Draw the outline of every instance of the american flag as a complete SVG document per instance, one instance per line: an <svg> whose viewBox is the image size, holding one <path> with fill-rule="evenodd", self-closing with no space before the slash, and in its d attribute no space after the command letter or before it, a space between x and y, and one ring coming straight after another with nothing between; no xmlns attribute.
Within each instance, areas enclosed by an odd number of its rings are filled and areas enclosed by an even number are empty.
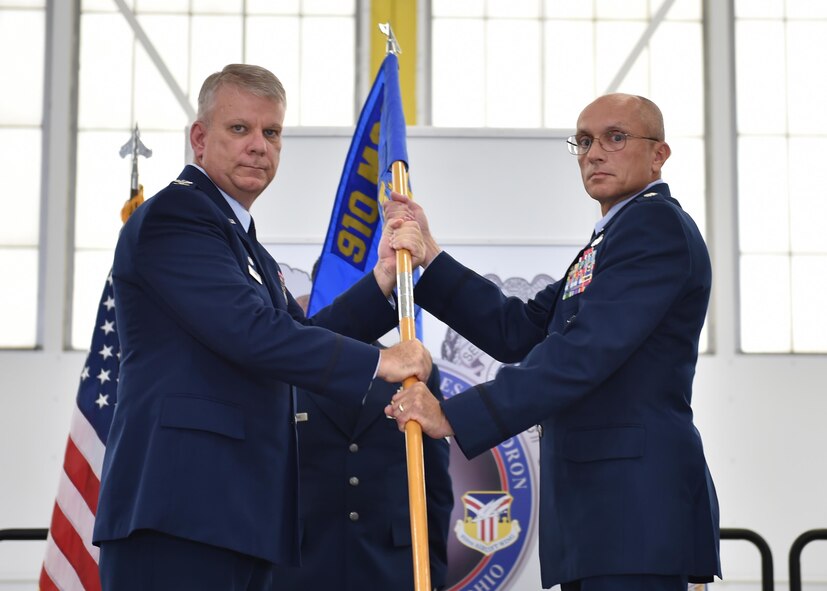
<svg viewBox="0 0 827 591"><path fill-rule="evenodd" d="M115 304L110 271L103 290L90 349L80 379L63 466L48 536L44 561L39 580L40 591L92 591L101 589L98 571L99 549L91 544L93 527L97 505L104 451L116 401L120 351L115 322Z"/></svg>

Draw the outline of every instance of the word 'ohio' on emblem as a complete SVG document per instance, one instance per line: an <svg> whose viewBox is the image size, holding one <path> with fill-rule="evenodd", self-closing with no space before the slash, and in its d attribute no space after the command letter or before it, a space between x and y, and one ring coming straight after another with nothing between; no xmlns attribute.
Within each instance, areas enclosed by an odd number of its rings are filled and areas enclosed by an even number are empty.
<svg viewBox="0 0 827 591"><path fill-rule="evenodd" d="M487 556L518 541L520 531L520 522L511 516L511 505L514 497L505 491L468 491L462 497L464 512L463 519L457 521L454 530L458 540L463 544Z"/></svg>

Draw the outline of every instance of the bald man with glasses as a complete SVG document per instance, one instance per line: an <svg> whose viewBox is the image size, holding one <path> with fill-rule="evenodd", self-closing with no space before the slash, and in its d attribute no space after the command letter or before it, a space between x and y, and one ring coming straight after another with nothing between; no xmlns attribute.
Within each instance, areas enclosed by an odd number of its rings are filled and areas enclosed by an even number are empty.
<svg viewBox="0 0 827 591"><path fill-rule="evenodd" d="M504 296L498 287L444 253L430 233L422 207L398 195L385 211L388 218L406 213L417 217L426 245L424 270L415 290L415 302L498 360L519 365L503 367L495 378L439 403L421 383L397 393L384 412L396 418L401 429L407 420L417 420L430 437L452 437L469 459L536 424L541 435L539 548L543 588L561 584L563 591L685 591L689 582L707 582L720 575L718 502L691 407L693 377L711 288L711 267L707 249L695 223L681 208L660 176L670 153L659 108L645 97L611 93L594 101L580 113L575 134L567 140L569 152L576 156L587 193L600 204L602 215L592 235L559 282L548 286L527 302Z"/></svg>

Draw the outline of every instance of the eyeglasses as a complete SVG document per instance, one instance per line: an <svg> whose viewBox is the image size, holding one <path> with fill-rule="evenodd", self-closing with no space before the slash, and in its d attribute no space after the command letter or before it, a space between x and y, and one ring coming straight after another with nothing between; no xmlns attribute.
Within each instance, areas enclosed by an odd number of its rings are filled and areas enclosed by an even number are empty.
<svg viewBox="0 0 827 591"><path fill-rule="evenodd" d="M568 151L573 155L583 155L589 152L589 151L596 139L604 151L609 152L614 152L622 150L625 147L627 138L642 139L653 141L662 141L656 138L635 135L615 130L609 130L596 137L592 137L587 135L575 135L571 136L566 140Z"/></svg>

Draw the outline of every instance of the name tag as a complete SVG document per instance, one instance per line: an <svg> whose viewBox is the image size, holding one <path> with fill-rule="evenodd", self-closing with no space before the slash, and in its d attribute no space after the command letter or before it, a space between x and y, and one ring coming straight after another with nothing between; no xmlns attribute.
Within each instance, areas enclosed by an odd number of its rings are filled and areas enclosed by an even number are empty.
<svg viewBox="0 0 827 591"><path fill-rule="evenodd" d="M260 284L263 284L262 279L260 275L252 266L253 265L248 265L248 271L251 276Z"/></svg>

